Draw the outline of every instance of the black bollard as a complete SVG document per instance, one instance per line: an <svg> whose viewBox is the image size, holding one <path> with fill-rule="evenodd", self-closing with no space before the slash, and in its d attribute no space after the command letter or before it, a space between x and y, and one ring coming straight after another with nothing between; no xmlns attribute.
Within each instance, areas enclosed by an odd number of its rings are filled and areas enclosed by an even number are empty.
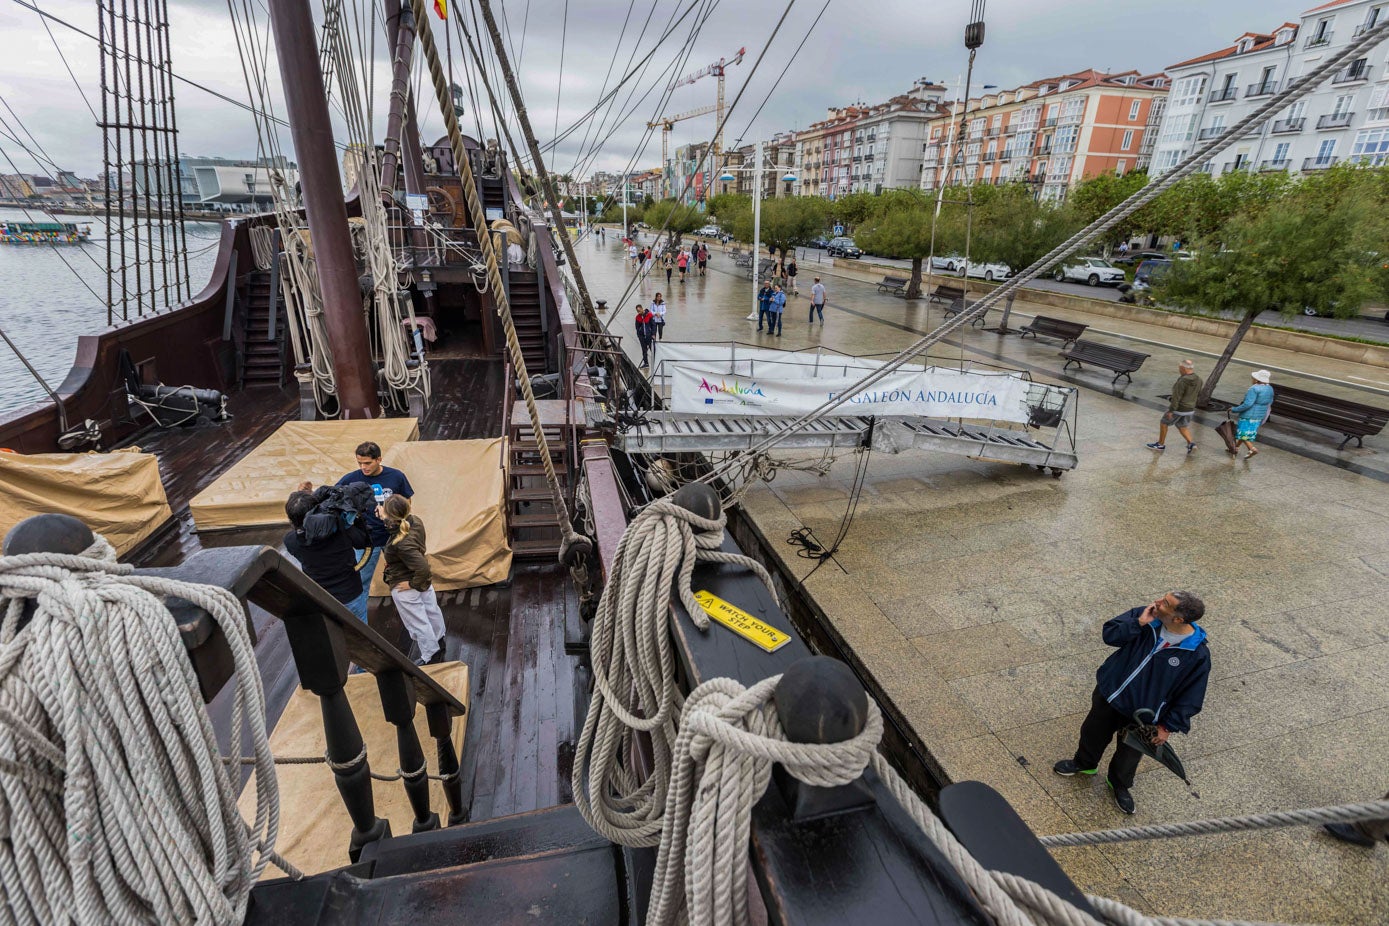
<svg viewBox="0 0 1389 926"><path fill-rule="evenodd" d="M705 483L693 482L683 486L670 496L670 500L675 504L701 517L711 520L717 520L722 514L721 501L717 491Z"/></svg>
<svg viewBox="0 0 1389 926"><path fill-rule="evenodd" d="M834 743L851 739L865 729L868 713L867 694L847 664L829 657L810 656L793 663L783 675L773 695L773 702L780 722L789 740L798 743ZM831 788L814 787L797 780L779 765L774 768L773 779L791 810L792 820L803 821L845 812L875 803L872 791L862 778L843 786Z"/></svg>
<svg viewBox="0 0 1389 926"><path fill-rule="evenodd" d="M13 526L5 536L2 549L4 555L19 555L43 552L72 555L80 554L95 542L95 536L91 529L77 518L63 514L41 514L27 518Z"/></svg>

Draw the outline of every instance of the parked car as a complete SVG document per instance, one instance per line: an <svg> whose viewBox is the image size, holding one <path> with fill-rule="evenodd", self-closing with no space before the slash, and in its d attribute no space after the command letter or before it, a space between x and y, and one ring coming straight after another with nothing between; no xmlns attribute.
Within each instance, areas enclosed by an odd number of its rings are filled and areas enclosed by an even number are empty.
<svg viewBox="0 0 1389 926"><path fill-rule="evenodd" d="M721 229L715 225L706 225L696 230L694 234L698 236L713 237L718 237L721 233Z"/></svg>
<svg viewBox="0 0 1389 926"><path fill-rule="evenodd" d="M831 240L822 236L818 236L812 239L811 239L807 246L811 248L822 249L827 249Z"/></svg>
<svg viewBox="0 0 1389 926"><path fill-rule="evenodd" d="M931 259L931 270L936 271L950 273L959 273L964 263L964 257L957 255L947 255L943 256L933 256Z"/></svg>
<svg viewBox="0 0 1389 926"><path fill-rule="evenodd" d="M968 264L968 277L982 279L990 282L1006 280L1013 275L1012 268L1005 264L994 262L978 262ZM963 273L963 267L959 272Z"/></svg>
<svg viewBox="0 0 1389 926"><path fill-rule="evenodd" d="M1100 257L1083 257L1057 267L1052 275L1057 282L1084 282L1091 286L1109 285L1115 287L1126 280L1124 271Z"/></svg>
<svg viewBox="0 0 1389 926"><path fill-rule="evenodd" d="M862 250L855 245L854 239L847 237L836 237L831 240L826 247L827 253L833 257L842 257L856 259L862 257Z"/></svg>
<svg viewBox="0 0 1389 926"><path fill-rule="evenodd" d="M1145 260L1139 264L1135 272L1134 281L1135 287L1143 290L1150 289L1155 281L1172 269L1173 261L1163 258Z"/></svg>
<svg viewBox="0 0 1389 926"><path fill-rule="evenodd" d="M1111 262L1116 265L1131 265L1135 266L1147 260L1165 260L1169 258L1166 252L1146 250L1144 251L1131 251L1126 254L1111 258Z"/></svg>

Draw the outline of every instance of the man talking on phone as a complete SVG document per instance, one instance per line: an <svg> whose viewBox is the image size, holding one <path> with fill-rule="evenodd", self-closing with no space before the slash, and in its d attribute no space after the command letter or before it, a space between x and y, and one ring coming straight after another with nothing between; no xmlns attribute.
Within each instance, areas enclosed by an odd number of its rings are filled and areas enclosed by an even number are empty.
<svg viewBox="0 0 1389 926"><path fill-rule="evenodd" d="M1137 722L1135 715L1143 711L1142 722L1156 727L1153 745L1165 744L1171 733L1188 733L1192 717L1202 709L1211 664L1206 633L1196 623L1205 613L1203 601L1188 591L1168 592L1148 606L1134 608L1106 622L1101 630L1104 643L1119 648L1099 667L1091 708L1081 727L1079 745L1073 758L1056 762L1053 770L1061 776L1094 775L1110 738L1116 739L1116 749L1107 771L1107 781L1116 805L1126 814L1134 814L1136 807L1130 791L1142 754L1124 743L1124 735Z"/></svg>

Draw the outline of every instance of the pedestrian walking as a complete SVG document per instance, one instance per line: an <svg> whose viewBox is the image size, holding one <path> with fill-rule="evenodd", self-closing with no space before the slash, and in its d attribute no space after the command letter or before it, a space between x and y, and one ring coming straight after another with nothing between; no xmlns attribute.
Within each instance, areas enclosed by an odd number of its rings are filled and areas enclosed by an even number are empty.
<svg viewBox="0 0 1389 926"><path fill-rule="evenodd" d="M798 269L793 252L785 264L785 273L787 281L787 287L792 295L798 295L796 280Z"/></svg>
<svg viewBox="0 0 1389 926"><path fill-rule="evenodd" d="M1118 251L1121 256L1126 256L1129 250L1129 245L1127 241L1125 241L1120 244Z"/></svg>
<svg viewBox="0 0 1389 926"><path fill-rule="evenodd" d="M655 340L663 340L663 334L666 321L666 313L667 305L661 293L657 292L654 296L651 304L650 309L654 317L655 335Z"/></svg>
<svg viewBox="0 0 1389 926"><path fill-rule="evenodd" d="M445 640L445 624L432 583L432 574L426 554L426 535L423 522L411 512L411 502L403 496L393 495L378 510L378 514L393 532L386 547L383 580L391 590L391 596L402 622L420 652L414 663L420 666L442 660Z"/></svg>
<svg viewBox="0 0 1389 926"><path fill-rule="evenodd" d="M641 368L648 368L650 359L654 359L654 345L655 331L654 314L648 309L639 304L636 306L635 327L635 332L642 351Z"/></svg>
<svg viewBox="0 0 1389 926"><path fill-rule="evenodd" d="M809 322L814 323L817 313L822 327L824 322L823 310L826 299L826 290L819 277L816 276L811 291L811 301Z"/></svg>
<svg viewBox="0 0 1389 926"><path fill-rule="evenodd" d="M1202 709L1211 666L1206 632L1196 624L1205 614L1204 602L1189 591L1168 592L1147 607L1136 607L1106 622L1102 630L1103 642L1118 649L1099 667L1091 707L1081 727L1078 747L1073 758L1057 761L1052 770L1060 776L1096 775L1100 759L1111 737L1117 745L1106 776L1116 806L1126 814L1134 814L1136 806L1130 790L1142 755L1123 740L1137 721L1156 728L1153 745L1163 745L1172 733L1188 733L1192 718Z"/></svg>
<svg viewBox="0 0 1389 926"><path fill-rule="evenodd" d="M689 262L689 254L682 248L677 259L677 263L680 275L680 282L685 282L687 270Z"/></svg>
<svg viewBox="0 0 1389 926"><path fill-rule="evenodd" d="M770 317L771 304L774 292L770 280L764 280L757 294L758 308L758 332L763 330L764 321L770 324Z"/></svg>
<svg viewBox="0 0 1389 926"><path fill-rule="evenodd" d="M643 277L649 276L650 273L654 264L654 260L652 250L648 247L645 251L642 273Z"/></svg>
<svg viewBox="0 0 1389 926"><path fill-rule="evenodd" d="M1275 393L1270 383L1271 375L1268 370L1258 370L1251 374L1252 384L1246 393L1242 402L1228 410L1232 416L1237 416L1236 435L1236 449L1229 451L1232 455L1237 455L1238 446L1242 444L1247 448L1246 460L1258 454L1258 450L1254 445L1260 426L1268 419Z"/></svg>
<svg viewBox="0 0 1389 926"><path fill-rule="evenodd" d="M665 274L667 286L669 288L675 264L674 256L667 250L662 256L662 264Z"/></svg>
<svg viewBox="0 0 1389 926"><path fill-rule="evenodd" d="M700 277L706 276L707 267L709 256L707 245L702 242L698 245L697 256L697 260Z"/></svg>
<svg viewBox="0 0 1389 926"><path fill-rule="evenodd" d="M1187 444L1187 454L1193 453L1197 449L1190 428L1195 412L1197 399L1203 384L1202 379L1194 373L1194 362L1188 358L1179 362L1179 376L1173 384L1168 409L1160 419L1158 441L1145 445L1150 449L1161 452L1166 449L1165 442L1169 427L1175 426Z"/></svg>
<svg viewBox="0 0 1389 926"><path fill-rule="evenodd" d="M1346 823L1332 823L1322 825L1326 832L1339 840L1367 848L1372 848L1380 839L1389 843L1389 818L1377 818ZM1389 800L1388 794L1381 800Z"/></svg>
<svg viewBox="0 0 1389 926"><path fill-rule="evenodd" d="M632 264L634 271L638 269L640 265L639 258L639 251L634 242L628 245L628 252L629 260Z"/></svg>
<svg viewBox="0 0 1389 926"><path fill-rule="evenodd" d="M779 283L773 283L773 293L771 299L768 329L769 333L774 333L777 337L782 335L782 321L786 300L786 296Z"/></svg>

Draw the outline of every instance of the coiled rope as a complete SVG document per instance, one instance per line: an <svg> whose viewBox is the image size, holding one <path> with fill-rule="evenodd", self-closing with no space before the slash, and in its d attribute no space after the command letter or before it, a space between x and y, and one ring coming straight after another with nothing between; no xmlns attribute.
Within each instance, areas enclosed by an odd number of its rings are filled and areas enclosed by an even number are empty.
<svg viewBox="0 0 1389 926"><path fill-rule="evenodd" d="M269 862L298 877L298 871L274 853L279 824L278 789L266 734L264 696L241 604L229 590L133 573L101 537L79 556L42 553L0 557L0 883L5 923L241 923L251 889ZM206 610L219 625L234 655L236 685L230 742L239 743L248 735L256 758L256 819L249 828L237 810L237 788L224 767L193 669L164 600L176 596ZM26 602L33 616L23 623Z"/></svg>
<svg viewBox="0 0 1389 926"><path fill-rule="evenodd" d="M673 750L683 700L676 684L671 637L671 588L702 631L710 621L689 587L696 562L730 563L751 569L776 597L770 574L758 562L742 555L720 551L727 515L706 519L665 498L658 500L639 513L623 534L591 631L590 649L594 674L594 692L576 750L572 782L575 803L590 826L610 840L628 846L656 846L661 838L670 786ZM649 733L653 769L643 780L632 766L631 754L636 733Z"/></svg>

